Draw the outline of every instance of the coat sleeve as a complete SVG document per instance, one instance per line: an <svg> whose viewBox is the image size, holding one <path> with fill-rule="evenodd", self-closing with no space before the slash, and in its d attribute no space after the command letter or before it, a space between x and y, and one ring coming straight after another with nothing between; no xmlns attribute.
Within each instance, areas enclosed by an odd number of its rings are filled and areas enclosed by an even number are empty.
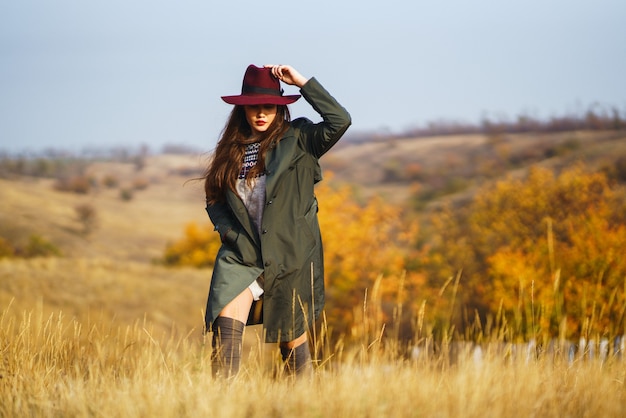
<svg viewBox="0 0 626 418"><path fill-rule="evenodd" d="M311 78L301 89L302 95L305 99L322 118L324 121L317 124L310 123L304 124L300 127L306 141L307 150L312 154L318 158L328 151L342 136L351 124L351 119L350 115L329 93L315 78Z"/></svg>
<svg viewBox="0 0 626 418"><path fill-rule="evenodd" d="M222 202L211 204L207 204L206 210L214 226L214 230L218 232L222 242L234 242L236 239L238 234L234 228L236 222L227 203Z"/></svg>

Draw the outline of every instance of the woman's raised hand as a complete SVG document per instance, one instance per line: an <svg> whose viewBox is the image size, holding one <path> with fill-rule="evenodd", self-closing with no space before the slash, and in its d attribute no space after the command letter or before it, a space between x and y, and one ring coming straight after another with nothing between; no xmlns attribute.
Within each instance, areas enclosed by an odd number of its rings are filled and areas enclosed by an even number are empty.
<svg viewBox="0 0 626 418"><path fill-rule="evenodd" d="M285 83L290 85L294 85L298 87L301 87L309 80L302 76L299 72L289 65L265 65L264 68L270 68L272 75L280 80Z"/></svg>

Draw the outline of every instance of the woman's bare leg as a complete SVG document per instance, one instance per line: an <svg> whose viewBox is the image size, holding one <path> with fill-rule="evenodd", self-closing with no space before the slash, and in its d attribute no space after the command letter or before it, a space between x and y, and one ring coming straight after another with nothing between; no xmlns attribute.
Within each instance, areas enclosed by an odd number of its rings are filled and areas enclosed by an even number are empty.
<svg viewBox="0 0 626 418"><path fill-rule="evenodd" d="M219 316L223 317L232 318L237 320L245 324L247 321L248 317L253 301L253 296L251 290L247 288L242 292L224 307Z"/></svg>
<svg viewBox="0 0 626 418"><path fill-rule="evenodd" d="M306 342L307 342L307 336L306 332L302 334L302 335L295 339L287 342L281 343L281 347L289 348L292 349Z"/></svg>

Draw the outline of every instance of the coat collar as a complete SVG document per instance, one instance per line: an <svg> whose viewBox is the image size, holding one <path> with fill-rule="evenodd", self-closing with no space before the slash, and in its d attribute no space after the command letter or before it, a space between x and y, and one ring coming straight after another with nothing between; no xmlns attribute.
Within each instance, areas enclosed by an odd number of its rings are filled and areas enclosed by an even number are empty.
<svg viewBox="0 0 626 418"><path fill-rule="evenodd" d="M294 167L295 163L294 159L296 154L297 142L293 128L289 128L277 145L269 150L266 155L266 199L274 195L282 173ZM258 234L241 198L233 190L228 190L226 194L227 201L237 219L252 239L260 246Z"/></svg>
<svg viewBox="0 0 626 418"><path fill-rule="evenodd" d="M233 213L250 237L258 244L258 235L249 215L248 214L244 204L240 197L233 190L228 190L226 194L227 201L232 210Z"/></svg>
<svg viewBox="0 0 626 418"><path fill-rule="evenodd" d="M282 174L296 165L294 159L296 154L297 142L293 128L289 128L279 143L268 151L266 155L266 193L268 197L273 196L279 183L279 180Z"/></svg>

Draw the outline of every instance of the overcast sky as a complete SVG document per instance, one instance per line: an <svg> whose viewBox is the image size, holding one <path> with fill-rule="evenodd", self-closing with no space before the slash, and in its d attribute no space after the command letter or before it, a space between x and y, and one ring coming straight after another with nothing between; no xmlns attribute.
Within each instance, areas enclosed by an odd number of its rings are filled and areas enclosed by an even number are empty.
<svg viewBox="0 0 626 418"><path fill-rule="evenodd" d="M478 123L484 115L513 118L522 112L544 118L584 110L595 103L626 110L626 0L443 0L426 2L418 0L331 0L271 2L240 0L8 0L0 3L0 150L41 150L50 147L77 151L88 147L137 146L144 143L156 152L165 144L184 144L208 151L213 148L230 109L219 96L239 93L244 70L248 64L280 63L293 65L306 76L315 76L353 115L353 131L401 131L439 119ZM302 99L292 106L292 115L320 120ZM286 94L298 93L294 87L286 86Z"/></svg>

